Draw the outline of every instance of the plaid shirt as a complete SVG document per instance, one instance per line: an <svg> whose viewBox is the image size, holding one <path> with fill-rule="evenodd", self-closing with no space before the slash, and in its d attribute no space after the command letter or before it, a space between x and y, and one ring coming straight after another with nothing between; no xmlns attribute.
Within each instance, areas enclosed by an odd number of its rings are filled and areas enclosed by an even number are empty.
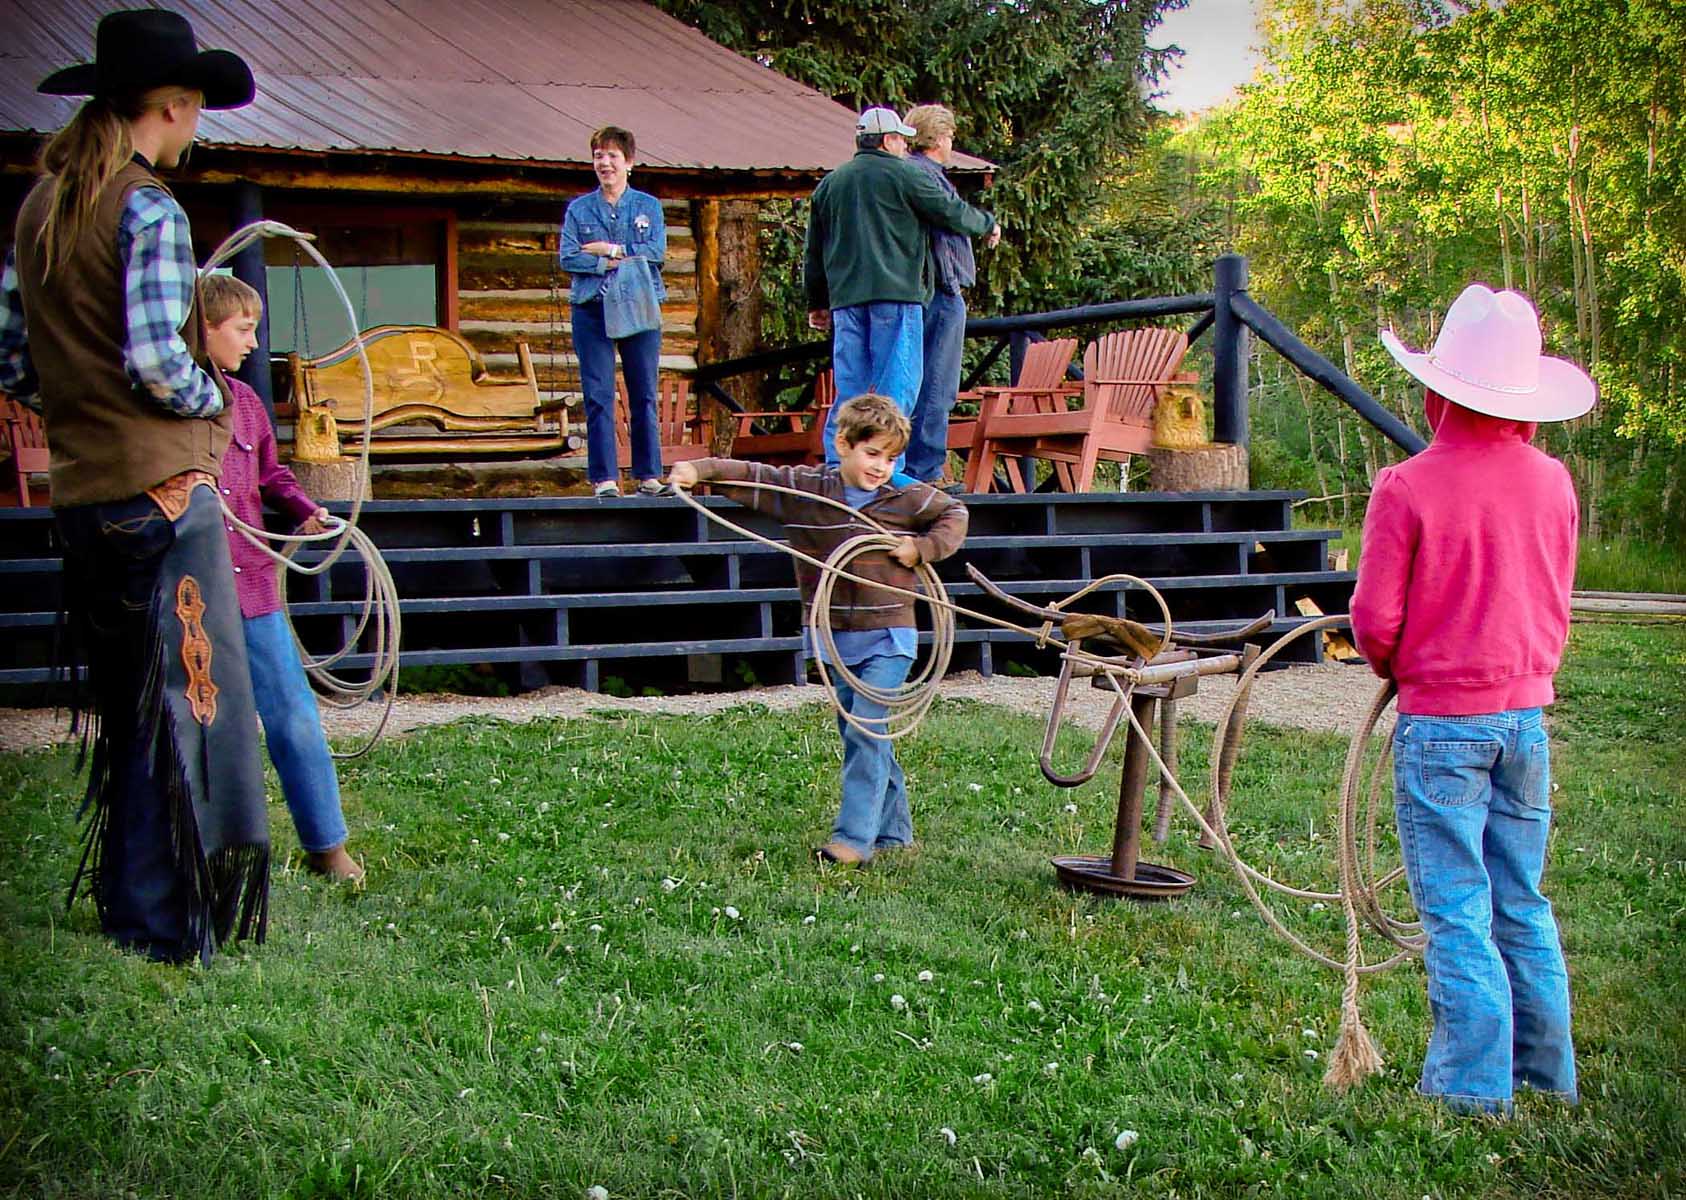
<svg viewBox="0 0 1686 1200"><path fill-rule="evenodd" d="M224 403L211 377L195 363L179 333L190 311L197 274L186 216L172 197L156 187L139 187L132 192L118 221L118 248L125 275L125 309L128 334L124 363L132 380L163 407L183 417L216 417ZM18 288L14 254L9 249L0 281L0 389L39 409L38 380L29 356L25 318Z"/></svg>

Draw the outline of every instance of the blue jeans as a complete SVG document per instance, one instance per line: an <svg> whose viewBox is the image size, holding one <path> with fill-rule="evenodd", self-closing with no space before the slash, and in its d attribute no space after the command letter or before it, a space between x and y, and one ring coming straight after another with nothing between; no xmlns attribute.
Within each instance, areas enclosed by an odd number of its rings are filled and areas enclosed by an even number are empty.
<svg viewBox="0 0 1686 1200"><path fill-rule="evenodd" d="M1539 708L1455 717L1400 715L1394 738L1396 817L1407 879L1427 936L1425 955L1433 1027L1418 1089L1460 1111L1508 1112L1517 1085L1555 1093L1573 1102L1577 1099L1567 971L1551 906L1539 890L1550 823L1549 747Z"/></svg>
<svg viewBox="0 0 1686 1200"><path fill-rule="evenodd" d="M868 858L881 847L911 844L913 834L904 774L894 755L894 743L865 735L841 717L836 718L843 743L842 799L831 837L844 842ZM865 683L885 691L902 685L914 661L902 655L882 655L849 666L851 671ZM833 675L833 683L842 709L867 722L883 719L887 709L866 699ZM883 724L868 724L868 728L883 732Z"/></svg>
<svg viewBox="0 0 1686 1200"><path fill-rule="evenodd" d="M911 416L912 436L906 454L906 473L919 481L930 482L940 479L947 461L948 425L960 386L966 315L964 296L938 290L923 311L923 376Z"/></svg>
<svg viewBox="0 0 1686 1200"><path fill-rule="evenodd" d="M912 413L921 386L923 351L923 307L917 303L871 302L833 310L833 369L839 404L869 391L892 398L904 415ZM825 462L834 466L839 460L835 447L837 407L828 413L824 435ZM897 458L896 469L901 470L906 456Z"/></svg>
<svg viewBox="0 0 1686 1200"><path fill-rule="evenodd" d="M270 756L280 777L283 793L301 843L306 852L326 851L342 845L347 838L336 774L322 728L319 711L283 613L277 612L244 619L245 640L255 699Z"/></svg>
<svg viewBox="0 0 1686 1200"><path fill-rule="evenodd" d="M640 480L663 477L656 413L661 330L652 330L611 342L605 330L603 304L601 298L571 307L572 341L579 363L587 426L588 478L592 485L613 481L619 476L615 408L615 359L617 346L629 398L632 477Z"/></svg>

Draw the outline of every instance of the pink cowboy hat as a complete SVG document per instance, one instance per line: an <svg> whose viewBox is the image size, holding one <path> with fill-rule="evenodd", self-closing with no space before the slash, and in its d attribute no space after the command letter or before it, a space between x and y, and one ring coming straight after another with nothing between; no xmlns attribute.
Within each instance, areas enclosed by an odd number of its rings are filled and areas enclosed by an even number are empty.
<svg viewBox="0 0 1686 1200"><path fill-rule="evenodd" d="M1568 421L1589 411L1599 397L1596 383L1576 363L1540 354L1542 341L1537 313L1526 297L1514 291L1495 292L1480 283L1469 285L1449 308L1433 348L1424 354L1407 350L1390 328L1379 331L1383 346L1405 370L1435 392L1462 407L1494 417L1533 422Z"/></svg>

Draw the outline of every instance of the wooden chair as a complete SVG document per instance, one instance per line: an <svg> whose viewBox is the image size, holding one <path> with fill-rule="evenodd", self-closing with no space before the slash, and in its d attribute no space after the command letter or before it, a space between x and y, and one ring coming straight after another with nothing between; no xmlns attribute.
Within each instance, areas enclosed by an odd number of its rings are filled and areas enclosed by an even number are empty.
<svg viewBox="0 0 1686 1200"><path fill-rule="evenodd" d="M964 486L967 491L987 491L993 484L996 463L1002 467L1013 491L1021 493L1029 490L1018 459L995 457L986 476L979 464L985 421L1003 414L1021 415L1052 414L1067 411L1069 400L1081 394L1081 385L1066 382L1066 371L1078 347L1075 337L1034 342L1027 347L1016 384L981 388L979 417L969 425L968 455ZM1072 491L1071 466L1062 462L1056 466L1063 490Z"/></svg>
<svg viewBox="0 0 1686 1200"><path fill-rule="evenodd" d="M674 376L662 376L659 380L656 408L658 438L662 466L666 468L678 463L712 455L713 422L711 409L691 393L689 380ZM630 404L624 380L617 376L616 415L617 464L623 471L631 466Z"/></svg>
<svg viewBox="0 0 1686 1200"><path fill-rule="evenodd" d="M967 476L967 490L985 490L991 483L995 459L1004 452L1070 466L1071 474L1060 478L1063 491L1089 492L1098 460L1126 462L1131 455L1145 452L1152 443L1153 407L1187 351L1187 337L1177 329L1145 328L1111 333L1091 343L1084 356L1083 406L1074 412L1039 402L1036 411L1010 412L1004 399L995 400L981 415Z"/></svg>
<svg viewBox="0 0 1686 1200"><path fill-rule="evenodd" d="M422 326L380 326L361 334L375 381L370 453L416 455L550 454L570 446L567 417L561 409L541 410L536 375L526 343L516 345L521 378L492 379L478 353L459 335L447 330ZM289 354L293 401L300 419L336 428L341 449L360 450L365 414L364 376L354 343L348 343L325 355L309 359Z"/></svg>
<svg viewBox="0 0 1686 1200"><path fill-rule="evenodd" d="M779 465L815 465L825 461L824 428L830 409L837 401L833 371L826 370L816 376L812 406L805 410L781 410L765 412L742 412L737 414L738 426L732 445L732 457ZM763 432L755 432L757 424L762 426Z"/></svg>
<svg viewBox="0 0 1686 1200"><path fill-rule="evenodd" d="M8 397L0 396L0 430L4 433L7 456L4 460L14 481L18 507L32 507L29 477L32 473L46 473L49 469L49 452L41 419L35 412Z"/></svg>

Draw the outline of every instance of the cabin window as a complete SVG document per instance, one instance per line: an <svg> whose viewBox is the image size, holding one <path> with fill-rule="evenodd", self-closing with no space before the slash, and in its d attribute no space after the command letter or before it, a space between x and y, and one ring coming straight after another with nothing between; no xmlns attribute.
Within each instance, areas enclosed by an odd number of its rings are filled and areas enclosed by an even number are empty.
<svg viewBox="0 0 1686 1200"><path fill-rule="evenodd" d="M450 328L455 326L454 222L449 213L382 210L365 214L348 211L277 213L278 218L316 236L316 245L332 265L355 313L360 331L389 324L429 325ZM317 357L350 341L347 313L324 269L289 239L269 239L265 244L270 350L278 356L292 351Z"/></svg>

